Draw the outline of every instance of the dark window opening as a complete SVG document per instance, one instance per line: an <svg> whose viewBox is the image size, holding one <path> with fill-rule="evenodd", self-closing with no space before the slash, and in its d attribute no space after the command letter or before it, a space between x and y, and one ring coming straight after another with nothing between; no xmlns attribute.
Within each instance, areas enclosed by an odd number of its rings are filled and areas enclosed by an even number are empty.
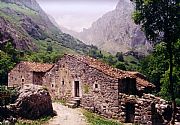
<svg viewBox="0 0 180 125"><path fill-rule="evenodd" d="M63 79L62 84L63 86L65 83Z"/></svg>
<svg viewBox="0 0 180 125"><path fill-rule="evenodd" d="M22 79L22 82L24 82L24 79Z"/></svg>
<svg viewBox="0 0 180 125"><path fill-rule="evenodd" d="M87 70L83 69L83 73L85 73L85 71Z"/></svg>
<svg viewBox="0 0 180 125"><path fill-rule="evenodd" d="M52 87L54 87L54 84L52 84Z"/></svg>
<svg viewBox="0 0 180 125"><path fill-rule="evenodd" d="M95 89L99 88L98 87L98 84L95 84Z"/></svg>
<svg viewBox="0 0 180 125"><path fill-rule="evenodd" d="M171 121L172 113L172 108L168 105L166 109L163 110L165 111L161 114L163 115L165 120L170 121Z"/></svg>
<svg viewBox="0 0 180 125"><path fill-rule="evenodd" d="M126 117L125 122L128 123L134 123L135 113L135 104L131 103L127 102L129 103L126 103L125 110L126 108Z"/></svg>
<svg viewBox="0 0 180 125"><path fill-rule="evenodd" d="M119 86L118 84L119 92L122 93L133 95L136 95L136 89L137 91L136 86L136 79L134 78L125 78L121 80L119 80Z"/></svg>

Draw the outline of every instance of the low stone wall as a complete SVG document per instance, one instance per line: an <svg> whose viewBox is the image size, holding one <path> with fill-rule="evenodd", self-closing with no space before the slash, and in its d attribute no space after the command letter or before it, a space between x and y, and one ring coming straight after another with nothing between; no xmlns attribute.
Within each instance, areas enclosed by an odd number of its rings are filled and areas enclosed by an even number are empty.
<svg viewBox="0 0 180 125"><path fill-rule="evenodd" d="M179 122L180 125L180 107L177 107L177 109L176 120L174 121Z"/></svg>
<svg viewBox="0 0 180 125"><path fill-rule="evenodd" d="M129 116L133 118L129 119L134 123L144 125L167 125L170 120L171 116L171 111L172 113L171 107L169 103L163 99L150 94L143 94L143 96L141 98L137 96L133 95L128 95L121 93L119 93L119 106L108 108L110 109L106 109L106 107L103 111L103 103L101 104L102 106L98 108L94 105L93 100L94 102L94 97L89 95L87 96L83 96L83 99L81 105L84 108L90 110L103 116L109 118L117 119L123 123L128 122L127 115L128 111L127 110L127 105L128 103L133 105L134 107L134 114ZM177 108L176 122L179 123L180 121L180 108Z"/></svg>
<svg viewBox="0 0 180 125"><path fill-rule="evenodd" d="M153 125L151 124L160 125L166 125L170 120L172 111L169 103L163 99L159 97L155 97L154 95L148 94L142 94L144 95L140 98L136 96L132 95L128 95L120 93L119 95L120 107L121 112L120 115L119 120L123 122L126 122L127 112L126 108L126 104L129 103L134 104L134 123L148 125ZM180 108L177 108L176 122L180 121Z"/></svg>

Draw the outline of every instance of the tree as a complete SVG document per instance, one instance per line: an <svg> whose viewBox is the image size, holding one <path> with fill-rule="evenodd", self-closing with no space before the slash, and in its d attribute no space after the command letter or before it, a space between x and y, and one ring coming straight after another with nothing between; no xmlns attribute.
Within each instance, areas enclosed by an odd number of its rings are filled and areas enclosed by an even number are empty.
<svg viewBox="0 0 180 125"><path fill-rule="evenodd" d="M156 88L156 92L159 93L161 89L161 85L162 85L160 81L163 76L165 73L169 68L169 64L168 60L169 61L167 56L165 55L168 55L164 52L168 52L166 50L166 45L165 47L164 43L159 43L161 44L156 45L154 49L155 49L153 53L149 55L140 61L140 72L146 75L150 81L154 84L155 84Z"/></svg>
<svg viewBox="0 0 180 125"><path fill-rule="evenodd" d="M173 53L174 47L174 46L180 37L179 34L180 30L179 9L180 4L180 0L132 0L135 4L135 11L133 17L136 24L140 24L142 27L142 29L145 33L147 38L157 44L158 43L163 41L165 43L169 57L169 85L171 94L172 108L173 112L170 124L174 124L175 120L175 113L176 105L174 93L174 88L172 72L173 72L173 59L175 54Z"/></svg>
<svg viewBox="0 0 180 125"><path fill-rule="evenodd" d="M50 45L48 45L47 50L47 52L51 53L53 51L53 47Z"/></svg>
<svg viewBox="0 0 180 125"><path fill-rule="evenodd" d="M7 42L0 50L0 84L3 85L7 84L8 80L8 73L14 66L14 65L20 61L19 54L19 52L12 46L11 42Z"/></svg>
<svg viewBox="0 0 180 125"><path fill-rule="evenodd" d="M116 56L118 60L119 61L124 62L123 52L122 54L122 52L118 52L117 51Z"/></svg>
<svg viewBox="0 0 180 125"><path fill-rule="evenodd" d="M122 70L126 70L126 66L125 65L123 62L120 62L116 63L115 67Z"/></svg>

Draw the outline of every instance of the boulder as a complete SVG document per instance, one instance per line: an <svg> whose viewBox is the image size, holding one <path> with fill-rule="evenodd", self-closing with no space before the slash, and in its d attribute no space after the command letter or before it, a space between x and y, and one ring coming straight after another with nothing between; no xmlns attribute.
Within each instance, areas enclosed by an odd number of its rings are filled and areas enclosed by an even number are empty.
<svg viewBox="0 0 180 125"><path fill-rule="evenodd" d="M51 115L53 114L53 110L51 97L47 89L43 88L44 87L37 85L29 84L24 86L20 88L19 89L18 93L19 91L18 97L14 104L11 105L11 109L19 116L23 118L32 119L37 119L41 117Z"/></svg>

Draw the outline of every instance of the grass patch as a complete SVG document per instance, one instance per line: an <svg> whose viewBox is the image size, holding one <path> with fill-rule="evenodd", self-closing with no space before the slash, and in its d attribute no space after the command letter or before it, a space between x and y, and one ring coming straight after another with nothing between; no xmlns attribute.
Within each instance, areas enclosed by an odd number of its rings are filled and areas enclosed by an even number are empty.
<svg viewBox="0 0 180 125"><path fill-rule="evenodd" d="M47 42L47 40L37 40L33 42L35 42L35 43L39 48L39 50L44 51L46 51L48 46L50 46L48 45L52 46L54 52L57 52L62 55L66 53L76 54L76 52L68 48L62 46L61 43L56 42L58 41L54 41L52 40L51 42Z"/></svg>
<svg viewBox="0 0 180 125"><path fill-rule="evenodd" d="M134 57L130 55L126 56L124 56L124 61L128 63L134 63L138 64L139 62L139 60Z"/></svg>
<svg viewBox="0 0 180 125"><path fill-rule="evenodd" d="M114 120L110 120L102 117L98 115L93 113L86 110L83 110L83 114L86 118L89 124L90 122L90 125L123 125L119 123Z"/></svg>
<svg viewBox="0 0 180 125"><path fill-rule="evenodd" d="M53 117L51 116L45 116L47 117L43 117L39 119L35 120L23 120L25 119L18 120L16 124L14 125L40 125L44 124Z"/></svg>
<svg viewBox="0 0 180 125"><path fill-rule="evenodd" d="M35 62L48 63L54 63L58 61L62 56L63 58L63 55L67 53L72 54L76 54L76 52L68 48L61 46L61 44L55 41L49 42L49 43L45 40L35 40L34 43L36 44L39 49L39 51L37 52L31 52L26 54L24 58L25 61ZM48 47L52 48L52 50L50 51L48 51Z"/></svg>

